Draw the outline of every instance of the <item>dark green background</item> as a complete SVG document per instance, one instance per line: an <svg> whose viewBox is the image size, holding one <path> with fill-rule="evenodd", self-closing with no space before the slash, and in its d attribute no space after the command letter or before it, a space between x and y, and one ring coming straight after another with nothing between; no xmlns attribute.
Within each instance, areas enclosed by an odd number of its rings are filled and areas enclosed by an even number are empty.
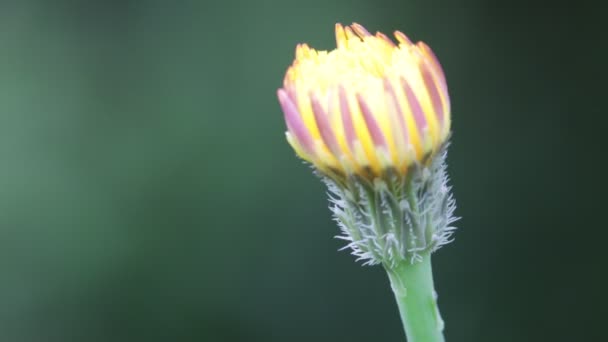
<svg viewBox="0 0 608 342"><path fill-rule="evenodd" d="M605 189L606 73L606 10L596 3L462 0L456 1L269 0L215 1L40 1L0 1L0 341L404 341L387 278L380 268L360 267L342 247L327 207L324 187L297 158L284 140L284 121L275 96L298 41L323 49L333 48L333 23L359 22L372 31L402 30L415 40L424 40L435 50L445 68L452 99L454 133L448 164L461 217L455 242L439 251L433 261L447 341L601 341L606 317L606 263Z"/></svg>

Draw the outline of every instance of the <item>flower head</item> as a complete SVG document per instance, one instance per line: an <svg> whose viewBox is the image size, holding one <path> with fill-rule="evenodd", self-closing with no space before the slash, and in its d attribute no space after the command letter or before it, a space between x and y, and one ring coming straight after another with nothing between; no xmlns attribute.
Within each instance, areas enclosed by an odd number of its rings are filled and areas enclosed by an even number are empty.
<svg viewBox="0 0 608 342"><path fill-rule="evenodd" d="M278 98L284 113L287 126L287 139L298 155L315 166L330 190L330 207L343 235L338 237L346 240L353 253L368 264L396 265L402 262L418 262L421 254L434 251L449 241L453 230L455 204L450 193L445 161L447 141L450 133L450 103L445 79L441 66L428 46L421 42L414 44L401 32L395 32L396 44L380 32L374 36L357 23L347 28L337 24L336 29L337 49L330 51L317 51L304 44L297 45L295 61L286 73L283 88L278 90Z"/></svg>
<svg viewBox="0 0 608 342"><path fill-rule="evenodd" d="M359 24L346 27L336 24L337 48L331 51L318 51L300 43L296 49L296 58L286 74L283 88L278 90L278 98L284 113L288 130L286 134L289 142L299 156L312 164L326 176L341 176L358 175L368 179L379 177L389 170L405 175L413 164L424 163L442 147L450 134L450 103L444 74L438 61L429 47L421 42L414 44L400 31L395 32L396 43L381 33L371 34Z"/></svg>

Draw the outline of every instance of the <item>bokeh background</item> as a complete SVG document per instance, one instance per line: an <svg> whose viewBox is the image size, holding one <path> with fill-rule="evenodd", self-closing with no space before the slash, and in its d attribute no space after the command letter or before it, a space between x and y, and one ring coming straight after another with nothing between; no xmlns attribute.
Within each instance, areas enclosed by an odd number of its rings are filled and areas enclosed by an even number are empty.
<svg viewBox="0 0 608 342"><path fill-rule="evenodd" d="M455 242L435 254L434 269L448 341L600 341L606 314L605 200L606 144L606 41L605 8L600 3L541 1L288 0L196 1L129 0L100 1L0 1L0 341L295 341L404 341L387 278L380 268L360 267L342 247L328 212L324 187L296 157L284 140L284 123L275 95L298 42L308 42L315 48L332 49L334 23L362 22L370 31L402 30L415 40L427 41L443 63L452 97L454 135L449 157L450 171L461 219Z"/></svg>

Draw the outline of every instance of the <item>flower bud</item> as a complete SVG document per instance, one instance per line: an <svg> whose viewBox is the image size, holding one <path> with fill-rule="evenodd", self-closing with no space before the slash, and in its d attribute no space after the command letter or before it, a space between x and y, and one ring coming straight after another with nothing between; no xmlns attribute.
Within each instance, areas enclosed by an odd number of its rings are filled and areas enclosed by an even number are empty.
<svg viewBox="0 0 608 342"><path fill-rule="evenodd" d="M331 51L317 51L302 43L297 46L295 59L285 75L283 87L278 90L278 99L283 111L287 128L286 137L298 156L312 164L325 181L331 192L331 209L343 232L342 238L348 241L355 255L369 263L393 263L405 260L413 262L421 251L434 250L448 241L452 228L454 204L447 186L445 158L451 123L450 102L444 73L436 57L428 46L421 42L414 44L401 32L395 32L396 43L381 33L371 34L358 23L346 27L336 24L337 48Z"/></svg>

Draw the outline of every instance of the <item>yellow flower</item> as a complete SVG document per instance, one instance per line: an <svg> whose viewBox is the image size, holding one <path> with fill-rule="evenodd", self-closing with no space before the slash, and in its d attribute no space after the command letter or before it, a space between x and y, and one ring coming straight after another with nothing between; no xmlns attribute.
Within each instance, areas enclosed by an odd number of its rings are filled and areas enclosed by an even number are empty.
<svg viewBox="0 0 608 342"><path fill-rule="evenodd" d="M423 163L443 146L450 133L450 102L444 74L438 61L429 47L421 42L414 44L401 32L395 31L396 44L382 33L371 34L358 23L346 27L336 24L337 48L331 51L317 51L304 44L297 45L295 59L285 76L283 88L278 90L278 98L284 113L287 126L287 139L298 155L327 175L359 175L369 179L380 176L389 168L404 176L412 165Z"/></svg>

